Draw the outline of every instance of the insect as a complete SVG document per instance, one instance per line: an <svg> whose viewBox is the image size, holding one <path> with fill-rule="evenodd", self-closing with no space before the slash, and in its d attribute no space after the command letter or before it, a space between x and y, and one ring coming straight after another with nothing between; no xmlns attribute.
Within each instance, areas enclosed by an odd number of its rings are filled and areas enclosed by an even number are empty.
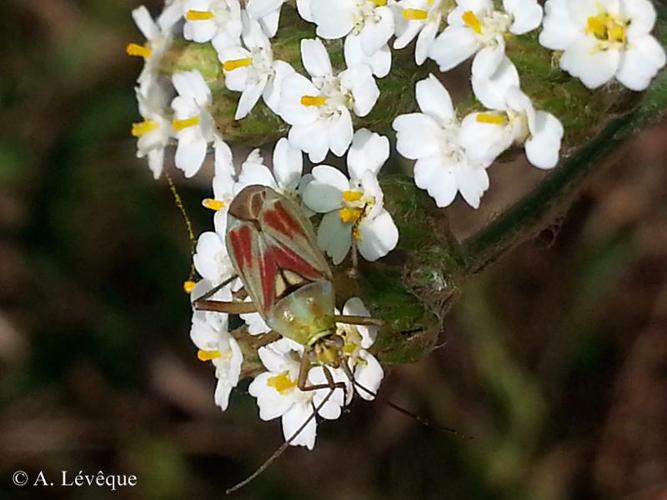
<svg viewBox="0 0 667 500"><path fill-rule="evenodd" d="M379 320L363 316L335 315L335 297L332 272L317 244L312 226L292 202L269 187L252 184L244 188L234 199L229 207L226 240L227 249L233 265L252 302L227 302L199 299L194 302L195 309L233 313L258 312L273 331L304 346L297 387L304 391L326 388L345 388L343 383L334 383L331 373L326 369L327 384L308 385L307 378L310 368L315 365L349 370L343 352L344 338L337 334L336 323L379 326L383 323Z"/></svg>

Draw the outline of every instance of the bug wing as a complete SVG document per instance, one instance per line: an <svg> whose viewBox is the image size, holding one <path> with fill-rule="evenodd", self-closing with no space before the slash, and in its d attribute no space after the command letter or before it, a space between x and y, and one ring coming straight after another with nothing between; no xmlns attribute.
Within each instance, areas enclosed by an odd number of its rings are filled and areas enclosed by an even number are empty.
<svg viewBox="0 0 667 500"><path fill-rule="evenodd" d="M257 307L259 313L266 321L270 316L274 305L285 293L289 293L291 283L285 283L285 276L301 284L318 281L332 281L331 271L316 243L312 228L308 220L302 217L290 202L270 189L266 188L266 197L256 220L241 220L229 213L226 240L229 255L247 292Z"/></svg>

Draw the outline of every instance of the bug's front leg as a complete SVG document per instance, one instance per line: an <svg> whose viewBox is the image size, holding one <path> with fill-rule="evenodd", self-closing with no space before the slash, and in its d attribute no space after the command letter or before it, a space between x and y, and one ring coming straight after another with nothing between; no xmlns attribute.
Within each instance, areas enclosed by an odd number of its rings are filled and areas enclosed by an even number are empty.
<svg viewBox="0 0 667 500"><path fill-rule="evenodd" d="M351 315L335 315L334 319L336 323L340 323L356 325L375 326L380 327L385 323L381 320L365 316Z"/></svg>
<svg viewBox="0 0 667 500"><path fill-rule="evenodd" d="M320 384L308 384L308 374L312 365L306 352L301 359L297 387L302 391L313 391L327 388L334 389L342 389L346 396L347 385L343 382L335 382L330 372L326 366L322 366L328 383Z"/></svg>
<svg viewBox="0 0 667 500"><path fill-rule="evenodd" d="M204 299L198 299L193 302L193 306L195 310L217 312L231 314L245 314L257 312L257 309L254 303L250 302L230 301L220 301Z"/></svg>

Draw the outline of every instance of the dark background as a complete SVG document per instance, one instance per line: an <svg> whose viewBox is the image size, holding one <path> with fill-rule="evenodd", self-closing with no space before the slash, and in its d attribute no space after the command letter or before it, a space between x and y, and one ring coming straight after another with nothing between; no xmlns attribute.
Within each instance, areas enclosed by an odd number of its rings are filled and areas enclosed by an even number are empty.
<svg viewBox="0 0 667 500"><path fill-rule="evenodd" d="M216 498L265 459L282 441L278 422L262 423L244 384L233 394L229 411L222 415L213 404L214 374L210 365L198 362L188 336L191 309L181 287L190 263L187 235L165 182L154 182L144 162L136 159L130 124L138 119L132 88L141 63L124 55L127 42L143 40L129 17L137 2L116 0L1 0L0 11L0 498L108 498L113 494L104 488L21 488L11 485L11 475L17 469L59 480L59 471L138 475L139 486L114 493L114 497L135 499ZM421 415L474 437L471 441L420 426L383 405L358 402L338 421L321 425L315 452L293 448L237 498L354 499L359 498L536 499L540 500L625 498L635 500L667 499L667 162L666 124L643 132L593 176L572 209L534 240L523 244L466 286L464 296L446 319L441 348L418 364L391 368L382 388L384 395ZM464 238L537 182L544 174L519 162L491 168L492 189L477 212L458 202L451 213L456 232ZM209 168L191 183L174 174L198 232L208 228L210 217L198 203L208 192Z"/></svg>

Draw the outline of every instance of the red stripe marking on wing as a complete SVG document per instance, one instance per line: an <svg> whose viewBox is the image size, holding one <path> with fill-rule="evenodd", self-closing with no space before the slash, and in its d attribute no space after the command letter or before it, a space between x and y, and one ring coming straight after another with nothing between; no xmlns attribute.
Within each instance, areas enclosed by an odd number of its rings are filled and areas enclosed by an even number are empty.
<svg viewBox="0 0 667 500"><path fill-rule="evenodd" d="M229 234L232 247L237 264L239 268L239 272L241 272L245 269L246 265L252 263L252 246L250 228L242 224L238 229L231 230Z"/></svg>
<svg viewBox="0 0 667 500"><path fill-rule="evenodd" d="M275 202L273 208L265 210L264 218L265 222L271 227L277 231L291 237L297 234L306 238L306 235L300 222L291 215L280 202Z"/></svg>

